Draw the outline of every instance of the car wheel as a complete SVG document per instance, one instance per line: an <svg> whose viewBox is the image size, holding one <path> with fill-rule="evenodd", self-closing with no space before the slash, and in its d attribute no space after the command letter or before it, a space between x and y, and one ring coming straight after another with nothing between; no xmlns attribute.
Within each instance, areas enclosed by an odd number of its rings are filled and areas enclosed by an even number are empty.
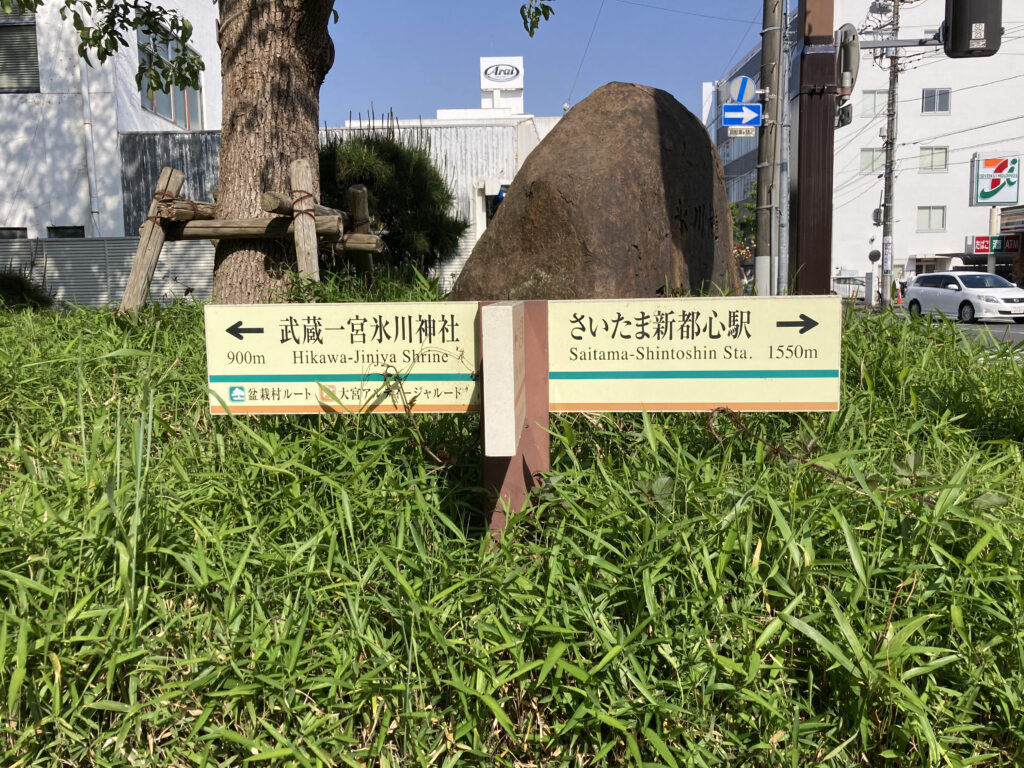
<svg viewBox="0 0 1024 768"><path fill-rule="evenodd" d="M908 306L908 310L911 316L916 317L920 317L922 313L921 307L920 303L916 300L912 300Z"/></svg>
<svg viewBox="0 0 1024 768"><path fill-rule="evenodd" d="M973 323L975 320L975 310L972 303L965 301L960 306L958 316L959 320L963 323Z"/></svg>
<svg viewBox="0 0 1024 768"><path fill-rule="evenodd" d="M1020 324L1024 323L1024 317L1015 317L1014 320L1015 323Z"/></svg>

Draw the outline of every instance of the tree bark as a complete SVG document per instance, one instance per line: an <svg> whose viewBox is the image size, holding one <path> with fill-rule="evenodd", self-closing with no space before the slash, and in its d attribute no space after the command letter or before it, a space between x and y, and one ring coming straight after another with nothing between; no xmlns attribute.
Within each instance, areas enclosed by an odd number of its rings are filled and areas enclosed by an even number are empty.
<svg viewBox="0 0 1024 768"><path fill-rule="evenodd" d="M261 217L260 196L265 189L290 189L289 168L293 160L305 157L316 170L319 89L334 57L327 26L334 0L221 0L220 40L222 63L223 112L221 142L221 167L217 205L217 218L234 219ZM224 303L256 303L270 300L282 283L282 271L294 266L294 250L286 241L232 240L218 243L214 265L213 301ZM319 182L314 173L312 195L319 196Z"/></svg>

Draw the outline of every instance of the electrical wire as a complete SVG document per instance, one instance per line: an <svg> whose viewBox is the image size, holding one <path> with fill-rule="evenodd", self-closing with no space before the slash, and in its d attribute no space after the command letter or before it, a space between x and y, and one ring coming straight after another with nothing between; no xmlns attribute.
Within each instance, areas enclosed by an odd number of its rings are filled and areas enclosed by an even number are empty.
<svg viewBox="0 0 1024 768"><path fill-rule="evenodd" d="M992 122L947 132L912 141L902 142L903 145L909 145L920 144L930 142L936 139L965 133L1018 120L1024 119L1024 114L1012 117L1004 118Z"/></svg>
<svg viewBox="0 0 1024 768"><path fill-rule="evenodd" d="M758 16L762 14L760 9L755 12L754 18L747 24L747 27L743 34L740 38L735 49L729 58L724 71L730 71L742 46L750 32L751 28L757 20Z"/></svg>
<svg viewBox="0 0 1024 768"><path fill-rule="evenodd" d="M616 0L616 2L668 12L685 15L716 20L740 23L747 23L745 19L705 14L701 13L666 7L638 1L639 0Z"/></svg>
<svg viewBox="0 0 1024 768"><path fill-rule="evenodd" d="M605 0L602 0L589 37L578 67L576 75L565 103L567 109L571 104L571 99L579 78L585 60L598 25L605 2Z"/></svg>

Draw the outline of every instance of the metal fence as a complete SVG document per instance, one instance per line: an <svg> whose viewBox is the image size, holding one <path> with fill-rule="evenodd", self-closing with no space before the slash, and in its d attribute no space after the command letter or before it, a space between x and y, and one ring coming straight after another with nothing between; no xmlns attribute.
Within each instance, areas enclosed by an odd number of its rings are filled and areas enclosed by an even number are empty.
<svg viewBox="0 0 1024 768"><path fill-rule="evenodd" d="M128 279L139 238L46 239L0 240L0 271L14 271L25 275L60 302L87 307L100 307L120 302ZM165 243L150 287L151 299L165 303L182 298L208 299L212 289L214 247L209 241L179 241Z"/></svg>

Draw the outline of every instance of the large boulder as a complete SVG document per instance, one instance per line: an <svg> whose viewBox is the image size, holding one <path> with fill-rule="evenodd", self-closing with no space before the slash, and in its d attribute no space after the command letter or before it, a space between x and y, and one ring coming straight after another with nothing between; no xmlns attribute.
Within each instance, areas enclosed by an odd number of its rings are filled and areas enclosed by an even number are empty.
<svg viewBox="0 0 1024 768"><path fill-rule="evenodd" d="M732 253L732 222L720 158L704 126L668 92L645 86L614 82L601 87L570 110L524 162L487 230L475 247L451 294L454 300L630 298L680 293L717 293L737 291L741 281Z"/></svg>

